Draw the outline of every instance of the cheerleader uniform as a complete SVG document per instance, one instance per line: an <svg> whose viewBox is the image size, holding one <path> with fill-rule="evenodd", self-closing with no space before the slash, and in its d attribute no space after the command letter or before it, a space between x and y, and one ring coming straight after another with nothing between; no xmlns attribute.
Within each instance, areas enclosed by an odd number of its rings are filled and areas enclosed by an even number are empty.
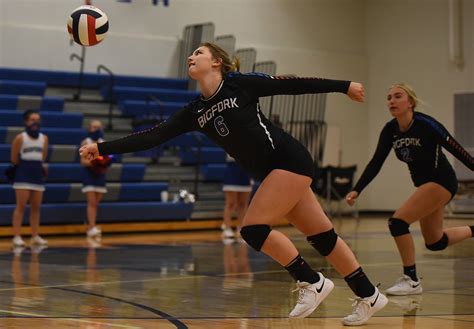
<svg viewBox="0 0 474 329"><path fill-rule="evenodd" d="M83 172L83 187L81 191L84 193L90 192L107 193L105 173L98 173L94 172L93 168L89 167L83 166L82 170ZM89 136L84 140L83 145L95 143L95 142L100 143L104 141L101 137L97 141L93 141Z"/></svg>
<svg viewBox="0 0 474 329"><path fill-rule="evenodd" d="M34 139L29 136L26 132L22 132L22 145L20 151L20 161L16 169L13 184L13 189L20 189L38 191L42 192L45 190L44 183L43 158L43 152L45 140L45 134L39 133L38 138Z"/></svg>
<svg viewBox="0 0 474 329"><path fill-rule="evenodd" d="M241 167L231 156L227 155L226 159L227 165L225 173L223 184L223 191L234 192L251 192L252 188L252 182L249 176Z"/></svg>

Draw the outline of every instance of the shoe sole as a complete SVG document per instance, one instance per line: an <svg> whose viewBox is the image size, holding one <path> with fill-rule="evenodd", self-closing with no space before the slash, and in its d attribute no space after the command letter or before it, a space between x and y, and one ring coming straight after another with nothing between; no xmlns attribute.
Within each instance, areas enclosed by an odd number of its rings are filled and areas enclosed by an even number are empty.
<svg viewBox="0 0 474 329"><path fill-rule="evenodd" d="M325 280L324 284L325 288L322 292L318 294L320 298L319 297L319 302L312 308L311 308L297 316L288 316L291 318L304 318L308 316L315 311L317 307L318 307L334 288L334 283L330 280L326 278L323 280Z"/></svg>
<svg viewBox="0 0 474 329"><path fill-rule="evenodd" d="M384 295L381 292L379 296L380 297L379 301L383 302L378 304L381 306L377 306L377 308L374 307L373 310L374 309L369 316L365 319L360 321L354 322L344 322L346 321L342 320L343 325L348 326L359 326L363 325L377 312L384 308L388 303L388 298Z"/></svg>

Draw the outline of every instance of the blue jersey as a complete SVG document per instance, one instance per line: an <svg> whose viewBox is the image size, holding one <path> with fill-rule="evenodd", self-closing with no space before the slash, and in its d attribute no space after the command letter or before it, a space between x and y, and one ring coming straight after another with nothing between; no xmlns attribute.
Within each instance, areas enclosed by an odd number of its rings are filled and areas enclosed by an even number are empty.
<svg viewBox="0 0 474 329"><path fill-rule="evenodd" d="M452 167L442 151L442 148L446 149L467 167L474 171L474 159L450 134L444 126L432 117L419 112L415 112L413 118L413 123L407 131L401 132L395 118L387 123L381 132L376 150L374 155L356 184L354 190L360 193L372 180L379 172L391 149L393 149L398 159L406 163L408 167L415 186L419 186L440 177L447 176L455 177Z"/></svg>

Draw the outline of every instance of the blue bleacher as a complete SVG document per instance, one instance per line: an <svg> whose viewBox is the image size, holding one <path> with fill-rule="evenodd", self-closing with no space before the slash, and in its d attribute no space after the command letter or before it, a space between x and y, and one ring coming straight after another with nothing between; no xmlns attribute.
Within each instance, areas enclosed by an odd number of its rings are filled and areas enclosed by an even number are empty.
<svg viewBox="0 0 474 329"><path fill-rule="evenodd" d="M154 96L164 102L188 102L199 95L199 93L190 91L182 90L175 90L160 88L148 88L136 87L118 86L114 86L113 91L115 100L119 102L126 100L146 100L150 96ZM108 87L104 87L101 91L102 96L106 99L108 98Z"/></svg>
<svg viewBox="0 0 474 329"><path fill-rule="evenodd" d="M203 147L216 147L215 143L206 136L201 133L195 132L190 132L178 136L161 145L164 146L170 146L191 147L195 147L199 145L199 144Z"/></svg>
<svg viewBox="0 0 474 329"><path fill-rule="evenodd" d="M133 183L108 183L107 187L111 193L106 194L104 200L117 202L136 201L159 201L161 197L160 195L162 191L168 190L168 183L162 182L135 182ZM49 183L45 185L45 191L43 197L43 202L48 203L85 202L86 200L85 194L81 193L82 184L74 183L57 183L53 184ZM10 184L2 184L0 187L0 204L15 204L15 195L14 190Z"/></svg>
<svg viewBox="0 0 474 329"><path fill-rule="evenodd" d="M106 177L108 182L139 182L143 181L146 167L144 164L124 164L114 163L108 171ZM78 163L50 163L48 166L48 175L45 182L82 182L82 166ZM9 163L0 163L0 183L6 183L6 178L4 174L5 169L9 166Z"/></svg>
<svg viewBox="0 0 474 329"><path fill-rule="evenodd" d="M85 138L87 134L87 130L80 128L42 128L41 132L47 135L49 140L49 144L58 144L63 145L67 144L71 145L79 145L84 138ZM0 144L11 144L16 135L24 129L17 127L0 127Z"/></svg>
<svg viewBox="0 0 474 329"><path fill-rule="evenodd" d="M43 82L27 81L3 80L0 80L0 94L19 95L30 95L43 96L45 92L46 88L46 83Z"/></svg>
<svg viewBox="0 0 474 329"><path fill-rule="evenodd" d="M47 163L48 175L45 179L45 191L41 210L42 224L83 224L87 217L86 213L87 209L85 195L81 193L83 173L77 150L79 144L85 137L87 133L82 127L84 115L77 113L63 113L65 99L57 97L44 97L46 87L77 87L79 80L79 73L13 68L0 68L0 225L11 225L11 218L15 205L15 195L11 185L7 184L4 172L9 165L12 139L23 130L22 111L29 109L41 110L42 119L42 132L48 136L49 142ZM159 202L161 192L168 189L167 182L144 182L146 164L120 164L121 155L115 155L113 164L107 172L106 177L109 193L105 194L102 202L99 207L98 218L99 223L167 220L185 220L190 218L193 208L192 204ZM167 117L177 111L199 93L187 91L188 83L187 79L176 79L115 75L114 99L120 102L120 107L124 116L134 116L155 113L160 114L160 110L156 104L144 108L144 100L151 94L163 101L163 115ZM223 160L223 152L213 148L214 144L202 134L188 133L169 141L166 146L178 146L182 149L199 145L209 148L202 152L210 162ZM110 76L102 74L84 73L82 88L101 89L102 95L107 98ZM191 164L194 160L192 154L183 153L183 157ZM28 207L25 217L25 225L28 221ZM192 153L194 149L187 149Z"/></svg>
<svg viewBox="0 0 474 329"><path fill-rule="evenodd" d="M83 121L83 113L69 113L41 111L41 123L42 127L71 128L81 128ZM9 126L20 126L20 127L24 125L23 117L21 112L5 110L0 110L0 126L4 127Z"/></svg>
<svg viewBox="0 0 474 329"><path fill-rule="evenodd" d="M46 162L51 163L49 162L55 163L59 162L66 163L74 163L79 161L78 145L49 145L48 149L48 153L47 157ZM10 162L11 154L11 144L0 144L0 163L6 163ZM113 162L116 163L121 162L122 157L121 153L113 156Z"/></svg>
<svg viewBox="0 0 474 329"><path fill-rule="evenodd" d="M0 144L0 163L3 163L10 162L11 156L11 145L7 144Z"/></svg>
<svg viewBox="0 0 474 329"><path fill-rule="evenodd" d="M142 115L151 114L151 113L160 115L169 116L181 109L186 105L186 103L180 102L163 102L162 108L154 102L149 102L137 100L126 100L119 103L119 108L124 116L138 116Z"/></svg>
<svg viewBox="0 0 474 329"><path fill-rule="evenodd" d="M192 204L165 202L102 202L99 206L97 219L98 223L118 222L155 221L185 220L190 218L193 208ZM87 216L86 215L87 208L85 203L47 203L42 205L41 210L41 225L62 224L83 224ZM10 226L13 212L16 206L12 204L0 205L0 226ZM29 221L29 207L26 208L25 214L24 225L28 225Z"/></svg>
<svg viewBox="0 0 474 329"><path fill-rule="evenodd" d="M225 151L221 148L217 147L202 147L200 151L199 159L201 163L225 163L226 159L226 155ZM192 147L190 148L181 148L179 151L179 155L182 164L186 164L187 165L192 164L196 164L198 159L198 147Z"/></svg>
<svg viewBox="0 0 474 329"><path fill-rule="evenodd" d="M14 110L23 111L27 109L32 109L48 111L62 111L64 106L64 99L62 98L45 96L45 97L36 96L20 95L0 95L0 109L5 110Z"/></svg>
<svg viewBox="0 0 474 329"><path fill-rule="evenodd" d="M24 80L45 82L49 86L70 87L74 87L78 86L79 80L79 75L77 72L57 71L52 71L29 69L7 68L0 68L0 79L15 80ZM141 77L122 75L115 75L115 85L131 86L149 88L181 89L186 90L188 87L188 80L184 79L171 78ZM95 73L83 73L83 88L98 88L109 83L109 76Z"/></svg>
<svg viewBox="0 0 474 329"><path fill-rule="evenodd" d="M200 166L200 171L201 175L203 175L205 180L208 181L223 181L226 167L226 164L204 164Z"/></svg>

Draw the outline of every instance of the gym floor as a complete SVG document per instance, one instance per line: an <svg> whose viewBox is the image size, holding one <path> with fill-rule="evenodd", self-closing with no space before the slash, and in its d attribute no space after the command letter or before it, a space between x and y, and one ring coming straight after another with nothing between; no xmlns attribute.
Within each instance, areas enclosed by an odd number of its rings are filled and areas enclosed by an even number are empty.
<svg viewBox="0 0 474 329"><path fill-rule="evenodd" d="M295 304L297 295L291 291L295 286L287 272L265 255L254 251L241 241L222 241L220 230L173 233L121 234L105 235L100 244L87 240L82 236L62 236L48 237L50 247L42 250L26 248L22 251L12 252L10 238L0 238L0 328L220 328L343 328L340 319L350 313L352 293L343 280L310 246L302 235L292 227L279 227L294 241L301 253L312 266L334 281L336 288L311 316L305 319L288 319L288 314ZM423 294L406 297L389 297L390 303L365 325L370 328L469 328L474 329L474 238L437 253L426 250L418 225L414 223L412 230L416 244L418 273L422 276ZM402 266L394 243L388 231L386 218L334 219L335 230L348 242L370 278L382 291L392 285L401 274ZM472 225L472 219L450 219L445 221L445 226Z"/></svg>

